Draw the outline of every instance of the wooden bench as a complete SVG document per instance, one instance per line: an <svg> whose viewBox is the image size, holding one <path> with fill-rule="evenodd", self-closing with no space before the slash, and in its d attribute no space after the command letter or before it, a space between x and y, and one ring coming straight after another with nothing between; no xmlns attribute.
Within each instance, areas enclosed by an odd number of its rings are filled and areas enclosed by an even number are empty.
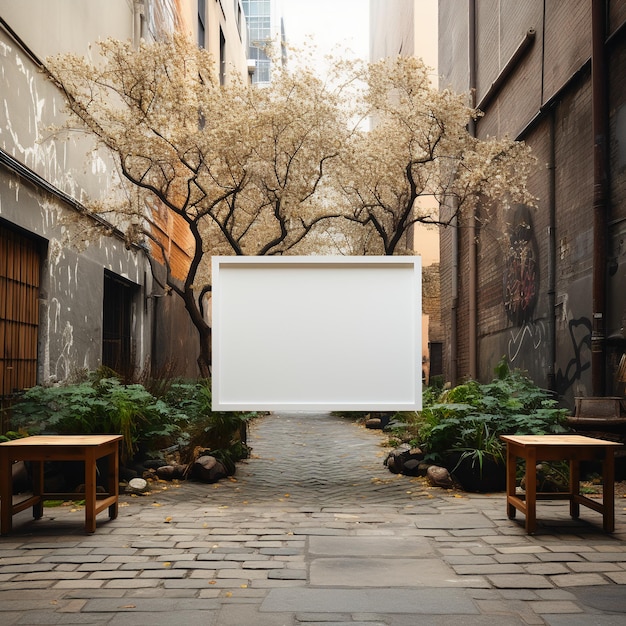
<svg viewBox="0 0 626 626"><path fill-rule="evenodd" d="M507 515L509 519L514 519L517 510L525 514L525 528L527 533L532 534L536 529L536 500L569 500L571 518L579 518L581 504L602 514L604 532L614 532L615 519L614 506L614 451L623 444L579 435L504 435L500 438L506 442L507 449L506 456L506 493ZM537 477L536 466L538 461L552 461L563 460L569 461L570 470L569 491L564 493L537 493ZM601 461L603 470L603 497L601 502L586 497L580 493L580 462L590 460ZM516 467L518 457L525 461L525 495L518 495L516 489Z"/></svg>
<svg viewBox="0 0 626 626"><path fill-rule="evenodd" d="M118 516L119 443L123 437L119 435L44 435L28 437L6 442L0 444L0 535L7 535L12 529L12 516L32 506L34 519L40 519L43 515L43 501L48 499L77 500L77 494L46 493L44 487L44 461L83 461L85 469L85 531L89 533L96 532L96 515L108 507L110 520ZM13 503L12 468L13 461L31 461L33 485L33 494L20 502ZM108 459L106 478L107 494L98 494L96 482L97 472L96 461L104 456Z"/></svg>

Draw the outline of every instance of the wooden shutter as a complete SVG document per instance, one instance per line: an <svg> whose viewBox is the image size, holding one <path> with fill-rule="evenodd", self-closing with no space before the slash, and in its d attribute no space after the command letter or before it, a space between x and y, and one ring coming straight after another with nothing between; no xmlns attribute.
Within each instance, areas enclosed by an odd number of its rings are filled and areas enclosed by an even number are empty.
<svg viewBox="0 0 626 626"><path fill-rule="evenodd" d="M37 377L37 351L39 314L40 252L38 243L0 224L0 398L35 385Z"/></svg>

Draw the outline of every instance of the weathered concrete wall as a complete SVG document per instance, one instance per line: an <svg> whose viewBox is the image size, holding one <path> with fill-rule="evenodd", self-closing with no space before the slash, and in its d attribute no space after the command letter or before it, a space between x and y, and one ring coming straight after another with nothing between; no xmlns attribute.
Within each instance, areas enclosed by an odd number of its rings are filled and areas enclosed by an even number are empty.
<svg viewBox="0 0 626 626"><path fill-rule="evenodd" d="M77 370L95 368L101 364L104 275L106 269L134 286L131 311L132 353L138 370L151 363L158 348L161 362L176 360L182 363L177 374L196 376L197 339L180 301L171 304L177 324L157 318L152 275L144 251L139 248L128 249L120 238L87 234L94 221L80 216L72 204L74 199L82 204L109 195L117 177L115 162L105 153L94 148L93 142L77 134L67 139L48 135L45 127L63 122L63 98L39 70L37 63L4 29L0 28L0 71L3 87L0 93L0 149L26 168L25 176L18 176L11 167L0 166L0 219L40 242L43 262L41 278L38 373L38 382L64 379ZM133 3L126 0L103 3L90 0L84 2L29 0L20 3L0 0L0 15L33 53L43 56L59 51L88 52L88 42L107 35L127 39L132 35ZM53 194L41 187L49 184Z"/></svg>

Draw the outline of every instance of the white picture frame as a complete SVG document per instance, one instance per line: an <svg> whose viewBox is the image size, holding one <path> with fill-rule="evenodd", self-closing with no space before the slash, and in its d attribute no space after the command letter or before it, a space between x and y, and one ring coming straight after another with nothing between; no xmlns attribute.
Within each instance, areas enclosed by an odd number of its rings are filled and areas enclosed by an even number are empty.
<svg viewBox="0 0 626 626"><path fill-rule="evenodd" d="M212 258L212 406L215 411L270 411L291 410L314 411L381 411L420 410L422 393L421 258L416 256L346 257L217 257Z"/></svg>

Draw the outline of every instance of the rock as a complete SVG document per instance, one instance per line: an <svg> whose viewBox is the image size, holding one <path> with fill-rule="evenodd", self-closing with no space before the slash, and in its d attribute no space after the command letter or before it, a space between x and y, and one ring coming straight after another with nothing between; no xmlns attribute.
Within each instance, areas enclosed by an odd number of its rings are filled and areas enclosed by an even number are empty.
<svg viewBox="0 0 626 626"><path fill-rule="evenodd" d="M370 418L365 421L365 427L369 429L382 429L382 423L381 419L377 418Z"/></svg>
<svg viewBox="0 0 626 626"><path fill-rule="evenodd" d="M422 464L420 460L414 459L408 459L402 466L401 470L403 474L411 476L417 476L421 475L420 472L420 467Z"/></svg>
<svg viewBox="0 0 626 626"><path fill-rule="evenodd" d="M427 474L428 468L430 467L430 463L429 463L422 461L419 463L418 474L420 476L426 476Z"/></svg>
<svg viewBox="0 0 626 626"><path fill-rule="evenodd" d="M398 461L397 457L390 454L385 460L384 464L392 473L397 474L402 473L402 464Z"/></svg>
<svg viewBox="0 0 626 626"><path fill-rule="evenodd" d="M431 486L435 487L439 487L447 489L451 489L455 486L449 472L447 469L439 466L431 465L427 471L427 478Z"/></svg>
<svg viewBox="0 0 626 626"><path fill-rule="evenodd" d="M418 473L420 464L423 460L424 454L420 448L416 447L411 448L409 444L402 444L389 453L384 463L392 473L402 473L413 476L421 475L425 475L425 469L422 468L421 473Z"/></svg>
<svg viewBox="0 0 626 626"><path fill-rule="evenodd" d="M160 467L156 469L156 473L159 478L165 480L184 479L186 474L187 466L185 465L166 465Z"/></svg>
<svg viewBox="0 0 626 626"><path fill-rule="evenodd" d="M175 471L175 467L171 465L164 465L166 466L161 466L156 469L156 474L160 479L167 480L173 480L175 476L174 477Z"/></svg>
<svg viewBox="0 0 626 626"><path fill-rule="evenodd" d="M209 483L213 483L229 475L222 463L212 456L199 456L192 466L192 476L199 481Z"/></svg>
<svg viewBox="0 0 626 626"><path fill-rule="evenodd" d="M126 490L127 493L142 494L147 494L150 490L148 482L142 478L132 478L128 483Z"/></svg>

